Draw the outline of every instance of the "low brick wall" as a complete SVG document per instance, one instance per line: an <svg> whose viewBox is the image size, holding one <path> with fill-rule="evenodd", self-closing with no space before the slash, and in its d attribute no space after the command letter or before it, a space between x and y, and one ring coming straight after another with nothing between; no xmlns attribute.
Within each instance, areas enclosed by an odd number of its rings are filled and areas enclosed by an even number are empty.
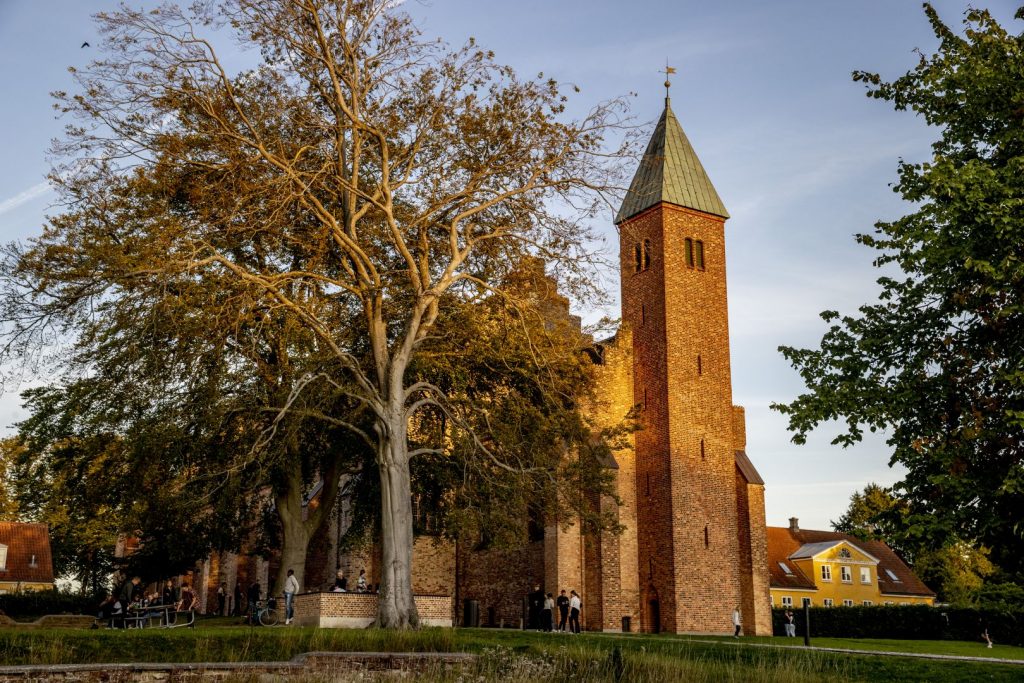
<svg viewBox="0 0 1024 683"><path fill-rule="evenodd" d="M70 664L58 665L0 666L0 681L22 681L26 683L58 682L71 683L148 683L168 681L186 682L256 680L332 680L362 680L372 672L390 672L397 678L405 678L411 674L422 674L429 680L460 670L476 661L477 655L462 653L386 653L312 652L298 655L288 662L144 663Z"/></svg>
<svg viewBox="0 0 1024 683"><path fill-rule="evenodd" d="M294 623L301 626L317 626L329 628L365 628L371 625L376 618L378 606L377 595L368 593L350 593L318 592L296 595L294 609ZM452 598L448 596L416 595L414 598L421 625L450 627L453 625L452 616Z"/></svg>

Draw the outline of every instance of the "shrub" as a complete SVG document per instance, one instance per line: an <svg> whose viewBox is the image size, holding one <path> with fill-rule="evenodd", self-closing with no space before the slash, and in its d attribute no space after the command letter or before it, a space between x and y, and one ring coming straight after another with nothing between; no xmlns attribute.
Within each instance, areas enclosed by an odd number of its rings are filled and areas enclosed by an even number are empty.
<svg viewBox="0 0 1024 683"><path fill-rule="evenodd" d="M986 609L962 607L915 605L889 606L815 607L810 608L811 637L837 637L860 638L981 641L981 632L987 628L994 641L1004 644L1024 645L1024 608ZM773 608L773 630L775 635L784 635L785 608ZM793 609L798 635L805 634L804 609Z"/></svg>
<svg viewBox="0 0 1024 683"><path fill-rule="evenodd" d="M22 620L52 614L90 614L95 612L100 599L93 596L61 591L56 589L41 591L22 591L0 595L0 611L13 618Z"/></svg>

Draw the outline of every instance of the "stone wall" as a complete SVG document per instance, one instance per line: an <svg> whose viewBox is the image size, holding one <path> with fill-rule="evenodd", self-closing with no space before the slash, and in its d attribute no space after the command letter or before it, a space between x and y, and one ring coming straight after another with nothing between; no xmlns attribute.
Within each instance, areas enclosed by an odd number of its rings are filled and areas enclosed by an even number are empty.
<svg viewBox="0 0 1024 683"><path fill-rule="evenodd" d="M371 593L318 593L303 593L296 596L294 606L294 624L301 626L317 626L331 628L365 628L371 625L376 618L378 606L378 595ZM421 624L427 626L452 626L452 597L446 596L415 595L414 599L420 619Z"/></svg>
<svg viewBox="0 0 1024 683"><path fill-rule="evenodd" d="M545 589L557 594L557 589L545 586L545 541L537 541L515 549L494 549L478 551L459 548L460 579L459 594L460 600L471 599L479 601L481 625L511 625L518 626L523 618L523 600L537 582Z"/></svg>

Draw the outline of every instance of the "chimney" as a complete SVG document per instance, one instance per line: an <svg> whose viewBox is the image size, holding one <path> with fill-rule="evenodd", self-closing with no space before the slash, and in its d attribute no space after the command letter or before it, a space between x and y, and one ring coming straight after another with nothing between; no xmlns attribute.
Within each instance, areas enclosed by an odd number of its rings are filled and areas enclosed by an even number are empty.
<svg viewBox="0 0 1024 683"><path fill-rule="evenodd" d="M789 520L790 523L789 528L791 532L799 532L800 530L797 517L791 517Z"/></svg>

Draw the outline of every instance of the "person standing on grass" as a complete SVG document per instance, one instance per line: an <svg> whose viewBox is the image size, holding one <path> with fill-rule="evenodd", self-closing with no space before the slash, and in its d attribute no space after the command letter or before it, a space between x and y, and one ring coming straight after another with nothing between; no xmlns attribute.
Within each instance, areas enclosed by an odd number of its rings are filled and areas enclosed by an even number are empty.
<svg viewBox="0 0 1024 683"><path fill-rule="evenodd" d="M542 618L544 631L549 633L553 631L553 617L555 604L553 594L549 592L546 594L543 606L543 614Z"/></svg>
<svg viewBox="0 0 1024 683"><path fill-rule="evenodd" d="M788 608L785 612L785 617L786 621L784 625L785 627L785 635L788 637L796 637L795 628L794 615Z"/></svg>
<svg viewBox="0 0 1024 683"><path fill-rule="evenodd" d="M217 616L225 616L225 608L227 597L227 586L226 582L222 582L218 588L217 595L218 606L216 611Z"/></svg>
<svg viewBox="0 0 1024 683"><path fill-rule="evenodd" d="M562 589L559 596L556 600L560 618L558 628L559 631L565 632L567 625L570 601L566 594L565 589Z"/></svg>
<svg viewBox="0 0 1024 683"><path fill-rule="evenodd" d="M579 595L575 590L571 590L570 593L569 610L569 622L570 632L577 634L581 632L579 619L582 603Z"/></svg>
<svg viewBox="0 0 1024 683"><path fill-rule="evenodd" d="M294 599L296 594L299 590L299 584L294 574L294 569L288 569L287 576L284 587L285 606L286 616L285 625L291 624L293 618L294 604Z"/></svg>
<svg viewBox="0 0 1024 683"><path fill-rule="evenodd" d="M732 619L733 624L735 629L734 632L734 638L738 638L740 634L741 628L741 616L740 607L736 606L733 612Z"/></svg>
<svg viewBox="0 0 1024 683"><path fill-rule="evenodd" d="M247 623L254 626L256 623L258 604L262 593L259 582L254 582L248 590L247 597L248 602L247 609Z"/></svg>

